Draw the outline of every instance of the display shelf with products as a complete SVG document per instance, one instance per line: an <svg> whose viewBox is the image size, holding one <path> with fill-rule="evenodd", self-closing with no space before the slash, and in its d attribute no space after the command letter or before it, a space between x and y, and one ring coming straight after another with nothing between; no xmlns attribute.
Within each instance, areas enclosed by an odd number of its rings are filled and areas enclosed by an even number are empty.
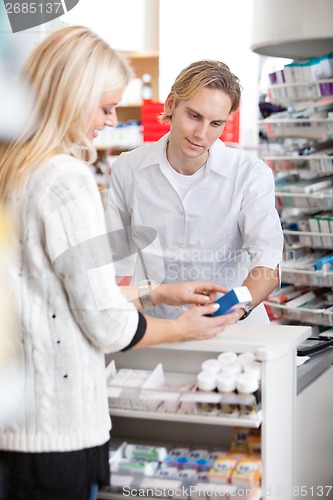
<svg viewBox="0 0 333 500"><path fill-rule="evenodd" d="M319 270L297 269L295 268L291 269L282 265L282 268L284 283L289 284L294 284L297 286L304 285L316 287L333 287L333 271Z"/></svg>
<svg viewBox="0 0 333 500"><path fill-rule="evenodd" d="M112 418L111 442L156 443L167 448L185 443L203 449L209 447L224 449L230 445L235 427L243 429L245 434L259 426L261 430L262 499L268 498L265 492L280 487L290 488L294 483L293 471L294 465L293 433L294 429L296 388L296 346L310 335L311 328L301 326L262 325L260 329L256 326L238 324L230 326L218 336L208 340L169 344L107 356L107 365L109 369L113 360L119 370L142 370L146 372L154 371L156 365L161 364L166 373L177 374L178 383L184 383L184 376L187 381L200 371L205 360L217 358L222 353L253 353L256 364L260 363L261 377L261 410L254 419L243 417L239 419L233 417L196 414L180 414L156 410L156 411L128 408L128 398L124 405L124 397L120 398L119 404L123 404L124 408L114 408L115 399L110 401L110 411ZM125 484L139 487L142 481L147 486L162 485L156 479L137 475ZM100 493L99 498L117 499L120 492L106 491ZM204 484L207 489L215 487L213 481ZM259 493L253 489L252 498L259 498ZM154 396L161 398L161 392L157 391ZM149 400L144 398L140 404L144 404ZM136 388L137 395L140 391Z"/></svg>
<svg viewBox="0 0 333 500"><path fill-rule="evenodd" d="M301 81L296 81L288 83L276 83L267 87L266 91L269 98L273 101L277 102L281 105L289 105L295 103L299 105L304 102L306 102L308 107L311 102L316 106L325 104L332 101L333 87L333 78L328 79L311 80Z"/></svg>
<svg viewBox="0 0 333 500"><path fill-rule="evenodd" d="M280 119L276 118L270 119L268 118L258 123L265 126L266 132L269 138L287 137L291 137L319 139L333 135L333 118L327 118L282 118Z"/></svg>
<svg viewBox="0 0 333 500"><path fill-rule="evenodd" d="M234 430L232 442L236 451L228 453L220 448L207 446L198 448L185 444L169 448L157 443L146 444L122 442L110 452L111 479L112 485L108 491L101 492L100 498L111 498L103 495L112 492L112 498L119 498L116 496L140 490L147 497L157 496L171 498L184 496L179 492L184 493L186 499L194 500L202 497L207 498L207 492L220 496L232 497L239 500L240 487L246 486L248 498L260 500L261 496L260 482L261 474L261 462L257 452L260 448L260 434L256 433L246 432L242 429L238 428ZM242 453L245 447L253 452ZM140 467L141 473L135 471Z"/></svg>
<svg viewBox="0 0 333 500"><path fill-rule="evenodd" d="M159 53L156 51L151 51L149 52L124 52L132 67L135 74L134 80L130 83L123 96L123 100L117 110L118 120L125 123L130 120L141 121L141 107L144 99L151 99L158 100L159 96ZM149 97L145 92L145 85L148 78L151 92Z"/></svg>
<svg viewBox="0 0 333 500"><path fill-rule="evenodd" d="M119 122L124 123L126 123L133 120L136 121L140 122L141 118L141 110L142 104L143 103L139 102L138 103L128 104L120 104L117 108L117 114Z"/></svg>
<svg viewBox="0 0 333 500"><path fill-rule="evenodd" d="M141 52L124 52L130 63L135 76L128 86L125 90L122 100L116 109L118 122L116 127L105 127L98 135L94 141L98 155L96 166L108 170L113 159L108 158L117 156L123 152L142 146L144 140L142 122L143 105L146 101L147 97L145 90L145 86L149 85L150 93L150 99L158 100L159 59L159 55L158 51L143 51Z"/></svg>
<svg viewBox="0 0 333 500"><path fill-rule="evenodd" d="M266 305L270 314L271 319L280 320L289 320L293 322L298 322L307 323L310 325L318 325L332 327L333 325L333 313L332 309L324 309L324 304L322 303L317 304L317 307L310 308L311 302L303 305L293 307L285 304L277 304L267 301ZM330 307L332 307L332 303L330 303Z"/></svg>
<svg viewBox="0 0 333 500"><path fill-rule="evenodd" d="M122 382L117 382L115 367L112 362L107 369L108 375L108 395L110 403L110 414L118 416L128 416L132 413L132 418L144 418L150 420L157 420L194 423L201 424L207 423L208 416L210 425L242 426L257 428L261 425L261 409L260 393L256 398L251 394L242 396L232 392L227 395L214 391L207 391L200 390L196 383L196 374L190 373L164 373L163 368L160 362L153 370L137 370L131 373L125 369L126 380L122 379L124 370L118 372ZM141 387L139 379L143 376L148 378ZM228 413L222 411L226 407L236 410ZM113 371L113 376L109 373Z"/></svg>
<svg viewBox="0 0 333 500"><path fill-rule="evenodd" d="M282 207L286 206L307 209L311 209L324 210L328 209L332 206L333 194L333 189L328 189L324 190L320 190L319 192L309 193L288 193L281 191L276 190L275 194L278 200L278 206L282 208Z"/></svg>
<svg viewBox="0 0 333 500"><path fill-rule="evenodd" d="M286 285L307 286L312 287L317 295L326 292L325 287L331 292L333 283L331 273L333 269L328 258L333 251L333 186L332 181L333 159L333 76L332 54L321 57L285 65L283 69L269 75L271 83L267 90L267 99L276 105L277 110L259 122L262 140L260 155L273 170L276 186L276 204L280 217L285 240L284 260L282 264L282 283ZM332 325L332 311L318 299L312 303L293 306L292 301L274 305L275 298L273 293L266 302L272 319L285 319L311 325ZM316 262L326 258L324 268L316 267Z"/></svg>
<svg viewBox="0 0 333 500"><path fill-rule="evenodd" d="M282 172L281 173L297 174L301 170L318 173L319 174L326 174L333 173L333 150L329 148L325 154L310 154L306 156L302 155L295 155L282 154L278 155L270 154L272 155L263 154L262 156L263 160L269 164L274 173Z"/></svg>
<svg viewBox="0 0 333 500"><path fill-rule="evenodd" d="M158 99L159 71L159 51L141 51L139 52L124 52L124 55L128 58L135 73L136 77L142 78L144 74L148 74L151 76L152 92L152 99Z"/></svg>

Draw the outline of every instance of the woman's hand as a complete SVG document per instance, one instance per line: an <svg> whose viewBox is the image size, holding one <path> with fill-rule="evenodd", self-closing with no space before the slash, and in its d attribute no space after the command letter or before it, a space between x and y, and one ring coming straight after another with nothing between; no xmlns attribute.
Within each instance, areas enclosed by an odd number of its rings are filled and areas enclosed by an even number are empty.
<svg viewBox="0 0 333 500"><path fill-rule="evenodd" d="M239 319L239 311L234 312L213 317L207 317L206 314L211 314L216 311L215 303L207 306L202 306L192 307L188 310L180 315L175 321L179 330L180 339L177 341L199 340L211 338L222 332L226 326L236 323Z"/></svg>
<svg viewBox="0 0 333 500"><path fill-rule="evenodd" d="M216 304L208 304L210 305L192 307L182 314L175 320L164 320L146 316L147 326L145 334L141 340L136 344L134 348L144 348L153 345L157 345L162 343L179 342L195 340L203 340L211 338L222 332L226 326L237 322L239 318L239 311L214 317L207 317L219 308Z"/></svg>
<svg viewBox="0 0 333 500"><path fill-rule="evenodd" d="M151 297L154 305L163 304L174 306L177 306L187 304L204 305L215 301L217 297L217 292L226 293L228 290L217 284L209 282L204 282L195 281L191 282L187 282L174 284L165 284L152 286Z"/></svg>

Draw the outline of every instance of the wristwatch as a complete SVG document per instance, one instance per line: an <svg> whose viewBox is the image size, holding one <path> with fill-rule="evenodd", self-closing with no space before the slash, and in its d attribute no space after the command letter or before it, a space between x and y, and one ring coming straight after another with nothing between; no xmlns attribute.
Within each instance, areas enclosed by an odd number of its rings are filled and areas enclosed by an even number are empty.
<svg viewBox="0 0 333 500"><path fill-rule="evenodd" d="M238 320L241 321L245 319L250 315L254 308L252 305L248 304L249 305L245 305L240 308L241 309L244 311L244 315Z"/></svg>
<svg viewBox="0 0 333 500"><path fill-rule="evenodd" d="M139 282L138 287L139 300L144 311L145 310L154 307L150 293L152 284L156 284L151 280L147 279Z"/></svg>

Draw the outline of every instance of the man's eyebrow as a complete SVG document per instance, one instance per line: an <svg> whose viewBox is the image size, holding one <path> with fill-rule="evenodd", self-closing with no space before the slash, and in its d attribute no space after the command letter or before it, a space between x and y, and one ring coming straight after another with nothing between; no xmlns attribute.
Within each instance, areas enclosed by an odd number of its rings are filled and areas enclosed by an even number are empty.
<svg viewBox="0 0 333 500"><path fill-rule="evenodd" d="M202 118L203 116L203 115L194 109L188 106L185 106L185 109L190 112L197 115L198 117ZM227 119L228 118L222 118L213 120L211 121L216 122L226 123Z"/></svg>
<svg viewBox="0 0 333 500"><path fill-rule="evenodd" d="M226 123L227 121L227 119L225 118L221 118L221 119L214 120L212 121L217 122Z"/></svg>
<svg viewBox="0 0 333 500"><path fill-rule="evenodd" d="M202 116L199 112L192 108L188 106L185 106L186 109L192 113L198 115L199 117L203 117Z"/></svg>

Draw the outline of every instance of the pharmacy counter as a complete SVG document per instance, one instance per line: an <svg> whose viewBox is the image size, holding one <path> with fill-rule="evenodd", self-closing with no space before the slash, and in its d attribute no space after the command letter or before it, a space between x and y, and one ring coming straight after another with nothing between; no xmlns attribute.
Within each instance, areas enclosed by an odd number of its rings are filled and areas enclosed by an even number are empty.
<svg viewBox="0 0 333 500"><path fill-rule="evenodd" d="M297 394L299 394L308 386L314 382L316 378L321 376L326 370L328 370L333 363L333 347L330 347L322 353L314 355L302 365L297 368Z"/></svg>
<svg viewBox="0 0 333 500"><path fill-rule="evenodd" d="M222 352L233 351L237 353L252 352L261 364L262 382L261 387L262 405L256 419L248 423L243 418L239 423L227 417L217 417L144 412L109 407L113 423L112 438L123 438L129 442L163 440L167 443L188 442L205 445L224 446L228 441L233 426L261 426L263 477L262 487L263 499L281 499L281 490L289 494L282 498L292 498L291 494L295 479L295 435L297 387L296 352L297 345L311 335L311 327L299 326L236 324L229 327L215 338L204 341L197 341L162 345L140 350L133 350L108 356L107 363L114 359L117 368L129 368L153 370L157 363L161 363L166 372L195 374L199 372L203 361L216 357ZM111 493L108 498L119 498Z"/></svg>
<svg viewBox="0 0 333 500"><path fill-rule="evenodd" d="M333 452L333 367L333 350L315 356L296 369L296 346L311 335L311 327L301 326L236 324L229 327L217 337L205 341L167 344L139 350L134 350L107 356L107 363L114 361L118 368L153 370L157 363L161 363L165 372L184 374L196 374L200 369L202 362L223 352L233 351L237 353L253 352L261 364L262 382L261 409L254 420L248 421L244 418L238 422L234 418L133 410L110 406L113 426L111 435L114 443L118 439L130 442L148 443L157 442L167 445L171 443L186 443L213 447L227 446L234 426L247 427L261 427L263 475L261 492L263 500L274 500L303 498L331 497L333 480L332 474ZM99 498L117 500L123 498L123 494L109 491L99 493Z"/></svg>
<svg viewBox="0 0 333 500"><path fill-rule="evenodd" d="M323 353L313 356L301 366L297 368L297 393L295 414L296 420L294 439L295 456L294 463L294 496L303 496L307 498L333 498L333 492L333 400L333 394L332 390L333 384L333 347Z"/></svg>

